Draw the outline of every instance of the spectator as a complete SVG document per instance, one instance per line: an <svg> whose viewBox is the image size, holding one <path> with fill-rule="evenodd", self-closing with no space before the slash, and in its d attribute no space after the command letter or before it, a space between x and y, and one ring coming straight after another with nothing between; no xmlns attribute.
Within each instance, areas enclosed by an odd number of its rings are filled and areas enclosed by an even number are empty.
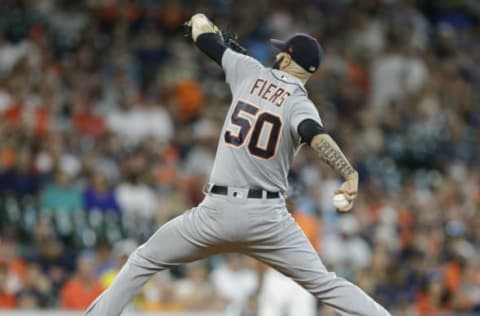
<svg viewBox="0 0 480 316"><path fill-rule="evenodd" d="M20 308L30 309L50 307L55 305L55 295L50 279L41 271L40 266L34 263L31 263L27 265L25 277L23 281L22 288L17 294L17 303Z"/></svg>
<svg viewBox="0 0 480 316"><path fill-rule="evenodd" d="M204 96L203 92L199 83L193 80L189 79L183 79L176 83L172 89L172 101L174 104L173 110L175 118L177 121L185 123L186 122L191 122L199 113L203 104L204 100Z"/></svg>
<svg viewBox="0 0 480 316"><path fill-rule="evenodd" d="M17 43L12 43L5 37L4 33L0 33L0 74L2 77L10 73L17 63L25 56L28 51L28 47L24 41Z"/></svg>
<svg viewBox="0 0 480 316"><path fill-rule="evenodd" d="M129 255L138 247L137 243L131 239L124 239L126 240L121 240L115 243L113 247L112 254L114 258L115 262L115 266L110 269L106 270L100 277L101 284L104 289L108 287L113 281L116 275L128 259Z"/></svg>
<svg viewBox="0 0 480 316"><path fill-rule="evenodd" d="M259 297L258 316L286 315L291 316L295 315L314 316L317 314L316 309L316 299L301 286L272 268L268 268L265 273L260 294Z"/></svg>
<svg viewBox="0 0 480 316"><path fill-rule="evenodd" d="M75 256L68 250L58 238L52 228L47 221L41 219L35 228L33 244L33 248L25 255L25 259L28 263L35 264L41 269L42 273L47 276L52 285L52 293L57 294L59 289L73 271L74 269Z"/></svg>
<svg viewBox="0 0 480 316"><path fill-rule="evenodd" d="M140 171L136 170L129 170L127 175L125 181L119 184L115 191L115 194L121 208L126 214L146 218L152 218L157 208L157 200L155 194L152 189L143 182L141 178Z"/></svg>
<svg viewBox="0 0 480 316"><path fill-rule="evenodd" d="M279 272L269 267L264 272L258 300L258 316L288 315L289 316L299 315L308 316L315 316L317 313L317 301L314 296L299 285ZM291 206L294 208L293 215L297 223L302 229L314 248L318 251L319 247L318 239L319 233L319 226L318 219L315 215L315 208L313 202L306 198L300 198Z"/></svg>
<svg viewBox="0 0 480 316"><path fill-rule="evenodd" d="M99 137L103 136L106 132L106 124L104 118L94 112L94 101L92 96L84 95L78 96L75 104L74 105L74 111L72 119L75 127L84 137Z"/></svg>
<svg viewBox="0 0 480 316"><path fill-rule="evenodd" d="M91 177L91 184L87 186L83 194L83 206L86 211L90 211L94 210L103 212L104 213L109 212L113 212L118 215L121 215L121 210L118 204L116 197L113 190L109 186L108 181L104 174L100 171L96 170Z"/></svg>
<svg viewBox="0 0 480 316"><path fill-rule="evenodd" d="M173 288L173 281L167 271L165 271L157 274L146 283L142 290L142 298L140 306L142 306L145 311L172 312L178 312L183 310L183 307L177 302Z"/></svg>
<svg viewBox="0 0 480 316"><path fill-rule="evenodd" d="M221 297L227 302L226 315L236 316L234 315L241 315L246 308L250 297L254 294L258 287L258 281L256 272L246 265L246 258L236 254L229 254L225 256L225 261L213 270L211 276L214 287Z"/></svg>
<svg viewBox="0 0 480 316"><path fill-rule="evenodd" d="M6 264L2 263L1 265L0 263L0 309L10 309L15 307L16 305L15 297L14 293L10 293L7 282L8 276L8 267Z"/></svg>
<svg viewBox="0 0 480 316"><path fill-rule="evenodd" d="M390 44L387 48L386 54L380 58L377 59L373 65L372 74L372 102L375 108L379 110L385 111L388 106L392 102L397 101L404 95L402 87L404 87L404 70L406 67L406 63L403 50L398 42Z"/></svg>
<svg viewBox="0 0 480 316"><path fill-rule="evenodd" d="M167 61L169 55L161 34L152 27L149 27L143 34L140 45L136 53L136 55L140 65L141 81L143 87L147 87L154 79L158 68L162 63Z"/></svg>
<svg viewBox="0 0 480 316"><path fill-rule="evenodd" d="M26 266L25 262L19 254L19 244L13 237L12 231L8 232L4 235L0 235L0 251L1 255L0 260L0 308L5 308L14 307L16 303L16 294L21 290L24 277L26 273ZM12 307L11 304L15 304Z"/></svg>
<svg viewBox="0 0 480 316"><path fill-rule="evenodd" d="M77 46L80 42L82 30L86 27L89 19L88 15L78 6L67 1L62 1L59 6L55 6L55 10L48 10L51 12L43 12L44 14L48 14L50 18L48 19L49 25L56 36L55 37L56 40L55 45L61 54L68 52Z"/></svg>
<svg viewBox="0 0 480 316"><path fill-rule="evenodd" d="M184 278L181 279L174 284L174 290L177 302L187 310L197 311L198 310L206 310L210 311L214 310L218 310L224 307L224 303L219 296L208 279L208 272L204 262L201 261L186 265L187 270Z"/></svg>
<svg viewBox="0 0 480 316"><path fill-rule="evenodd" d="M95 276L99 279L101 283L101 276L108 271L114 268L116 264L112 252L112 246L110 242L105 239L100 239L95 246L95 255L96 259L95 266Z"/></svg>
<svg viewBox="0 0 480 316"><path fill-rule="evenodd" d="M195 145L188 153L184 160L184 167L187 172L191 174L202 176L206 181L208 177L206 170L210 170L214 160L213 151L216 146L219 129L213 122L206 120L201 120L193 125L194 139Z"/></svg>
<svg viewBox="0 0 480 316"><path fill-rule="evenodd" d="M480 257L478 256L467 264L466 271L464 275L464 279L459 290L453 293L454 299L455 309L459 311L463 311L467 312L472 311L476 313L480 312L480 277L478 273L480 266Z"/></svg>
<svg viewBox="0 0 480 316"><path fill-rule="evenodd" d="M27 195L31 195L32 196L37 193L38 188L39 184L39 179L35 169L32 163L32 155L30 151L26 148L19 151L18 157L15 163L15 167L13 171L11 182L15 195L19 197L23 197Z"/></svg>
<svg viewBox="0 0 480 316"><path fill-rule="evenodd" d="M157 142L166 143L170 141L173 135L173 124L169 113L164 109L162 105L158 104L156 96L149 96L146 98L140 98L137 103L132 105L128 104L129 100L122 99L120 105L120 110L109 113L107 119L110 130L119 135L127 141L137 143L148 137L153 137Z"/></svg>
<svg viewBox="0 0 480 316"><path fill-rule="evenodd" d="M75 275L62 287L60 295L61 306L66 309L86 309L95 298L102 292L102 288L99 282L95 279L94 272L94 264L95 262L93 253L87 251L81 254L78 259Z"/></svg>
<svg viewBox="0 0 480 316"><path fill-rule="evenodd" d="M108 129L115 134L123 137L129 139L132 137L129 134L129 129L125 128L133 122L132 118L133 114L133 104L131 100L127 100L127 97L123 94L121 94L118 101L118 104L114 110L108 112L106 116L107 124Z"/></svg>
<svg viewBox="0 0 480 316"><path fill-rule="evenodd" d="M73 185L69 176L63 171L60 170L56 172L55 181L44 189L41 194L41 205L42 209L54 212L63 212L71 214L76 212L82 209L82 198L81 191Z"/></svg>
<svg viewBox="0 0 480 316"><path fill-rule="evenodd" d="M345 215L340 218L339 227L340 236L334 235L324 240L321 255L325 263L336 267L336 271L347 276L364 268L370 263L371 257L371 252L367 242L358 236L359 228L358 220L352 215Z"/></svg>

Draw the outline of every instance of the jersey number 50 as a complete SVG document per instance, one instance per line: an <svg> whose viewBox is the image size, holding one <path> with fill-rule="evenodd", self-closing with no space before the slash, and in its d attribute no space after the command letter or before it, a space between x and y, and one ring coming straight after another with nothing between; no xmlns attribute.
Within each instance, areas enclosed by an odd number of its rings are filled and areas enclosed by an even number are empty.
<svg viewBox="0 0 480 316"><path fill-rule="evenodd" d="M228 128L224 135L224 141L228 144L238 147L242 146L248 137L253 125L253 130L247 146L249 152L254 156L265 159L269 159L273 157L276 152L282 124L280 117L268 112L260 112L256 106L247 103L243 101L239 101L234 110L230 119L232 125L238 127L238 132L236 133ZM265 141L260 142L261 137L265 131L266 125L270 125L267 136Z"/></svg>

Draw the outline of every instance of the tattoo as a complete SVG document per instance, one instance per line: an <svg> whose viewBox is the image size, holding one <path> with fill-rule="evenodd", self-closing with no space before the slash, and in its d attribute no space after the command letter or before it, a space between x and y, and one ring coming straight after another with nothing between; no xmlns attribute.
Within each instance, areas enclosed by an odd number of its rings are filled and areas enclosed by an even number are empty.
<svg viewBox="0 0 480 316"><path fill-rule="evenodd" d="M312 140L311 145L312 149L316 151L322 160L338 172L345 178L356 172L333 139L327 134L322 134L324 135L319 135Z"/></svg>

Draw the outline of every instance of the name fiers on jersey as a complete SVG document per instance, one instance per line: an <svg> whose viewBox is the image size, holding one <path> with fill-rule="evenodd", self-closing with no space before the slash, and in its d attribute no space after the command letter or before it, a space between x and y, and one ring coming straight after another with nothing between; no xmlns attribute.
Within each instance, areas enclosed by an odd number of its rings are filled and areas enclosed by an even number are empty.
<svg viewBox="0 0 480 316"><path fill-rule="evenodd" d="M291 95L288 91L272 83L265 79L258 78L253 84L249 92L251 95L255 95L277 106L282 106L287 97Z"/></svg>

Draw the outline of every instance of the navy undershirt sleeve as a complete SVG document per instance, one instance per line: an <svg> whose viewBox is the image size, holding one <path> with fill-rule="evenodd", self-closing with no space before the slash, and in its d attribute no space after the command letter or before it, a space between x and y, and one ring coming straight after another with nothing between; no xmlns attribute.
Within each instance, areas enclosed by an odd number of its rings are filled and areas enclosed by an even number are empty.
<svg viewBox="0 0 480 316"><path fill-rule="evenodd" d="M227 48L219 35L215 33L203 33L197 37L196 44L199 49L218 64L222 67L222 58L224 53Z"/></svg>
<svg viewBox="0 0 480 316"><path fill-rule="evenodd" d="M302 142L306 142L309 146L313 138L317 135L322 134L326 132L324 128L317 122L311 119L304 119L298 126L298 134L300 135Z"/></svg>

